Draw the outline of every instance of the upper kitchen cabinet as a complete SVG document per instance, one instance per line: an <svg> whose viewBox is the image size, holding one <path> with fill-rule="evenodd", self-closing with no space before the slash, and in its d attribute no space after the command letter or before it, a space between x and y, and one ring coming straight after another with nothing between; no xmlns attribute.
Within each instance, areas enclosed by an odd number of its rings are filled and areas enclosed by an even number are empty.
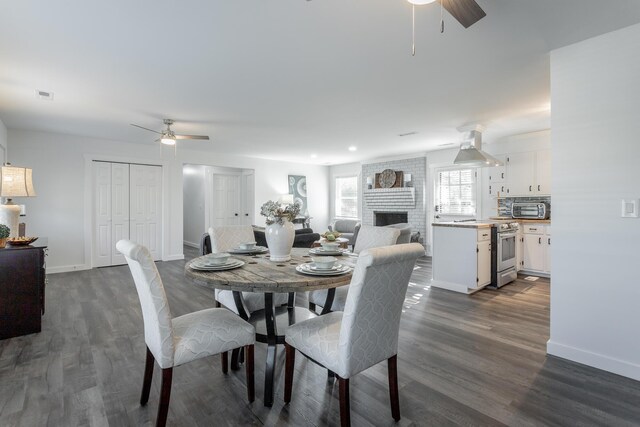
<svg viewBox="0 0 640 427"><path fill-rule="evenodd" d="M540 151L521 152L508 154L506 158L506 196L550 195L551 172L550 174L551 162L550 150L538 150Z"/></svg>
<svg viewBox="0 0 640 427"><path fill-rule="evenodd" d="M489 184L501 183L505 182L506 176L506 155L496 155L494 157L502 162L502 166L499 166L487 168L488 174L488 180Z"/></svg>

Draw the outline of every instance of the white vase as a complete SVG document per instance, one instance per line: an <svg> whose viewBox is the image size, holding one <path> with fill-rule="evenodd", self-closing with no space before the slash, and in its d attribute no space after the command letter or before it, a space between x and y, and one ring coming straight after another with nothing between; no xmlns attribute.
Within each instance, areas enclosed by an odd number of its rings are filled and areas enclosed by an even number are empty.
<svg viewBox="0 0 640 427"><path fill-rule="evenodd" d="M283 261L287 261L291 259L291 251L295 236L294 225L286 219L283 219L283 224L274 223L266 226L265 235L270 254L270 260L278 262Z"/></svg>

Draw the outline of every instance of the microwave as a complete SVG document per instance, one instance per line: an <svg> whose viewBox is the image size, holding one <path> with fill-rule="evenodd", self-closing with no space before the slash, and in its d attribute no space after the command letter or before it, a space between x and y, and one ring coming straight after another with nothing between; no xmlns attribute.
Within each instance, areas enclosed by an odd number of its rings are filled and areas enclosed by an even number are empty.
<svg viewBox="0 0 640 427"><path fill-rule="evenodd" d="M549 219L549 206L545 203L520 202L516 202L512 204L512 218L535 219Z"/></svg>

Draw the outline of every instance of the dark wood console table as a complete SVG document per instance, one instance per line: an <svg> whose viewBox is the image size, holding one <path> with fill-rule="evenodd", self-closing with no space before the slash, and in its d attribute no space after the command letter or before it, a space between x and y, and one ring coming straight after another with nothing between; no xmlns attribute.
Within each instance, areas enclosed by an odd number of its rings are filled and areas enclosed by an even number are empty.
<svg viewBox="0 0 640 427"><path fill-rule="evenodd" d="M40 238L29 246L10 246L0 249L0 339L4 339L34 333L41 331L41 318L45 310L45 260L47 245L47 238Z"/></svg>

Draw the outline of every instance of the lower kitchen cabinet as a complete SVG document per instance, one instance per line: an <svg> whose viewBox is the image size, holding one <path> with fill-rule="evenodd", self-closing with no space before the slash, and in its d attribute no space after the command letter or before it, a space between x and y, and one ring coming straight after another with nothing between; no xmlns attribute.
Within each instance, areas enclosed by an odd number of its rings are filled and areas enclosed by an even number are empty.
<svg viewBox="0 0 640 427"><path fill-rule="evenodd" d="M528 271L549 274L551 269L550 252L551 237L550 230L550 226L525 224L523 234L523 252L522 269Z"/></svg>
<svg viewBox="0 0 640 427"><path fill-rule="evenodd" d="M491 283L491 226L478 227L433 225L433 275L432 286L464 293L473 293Z"/></svg>

